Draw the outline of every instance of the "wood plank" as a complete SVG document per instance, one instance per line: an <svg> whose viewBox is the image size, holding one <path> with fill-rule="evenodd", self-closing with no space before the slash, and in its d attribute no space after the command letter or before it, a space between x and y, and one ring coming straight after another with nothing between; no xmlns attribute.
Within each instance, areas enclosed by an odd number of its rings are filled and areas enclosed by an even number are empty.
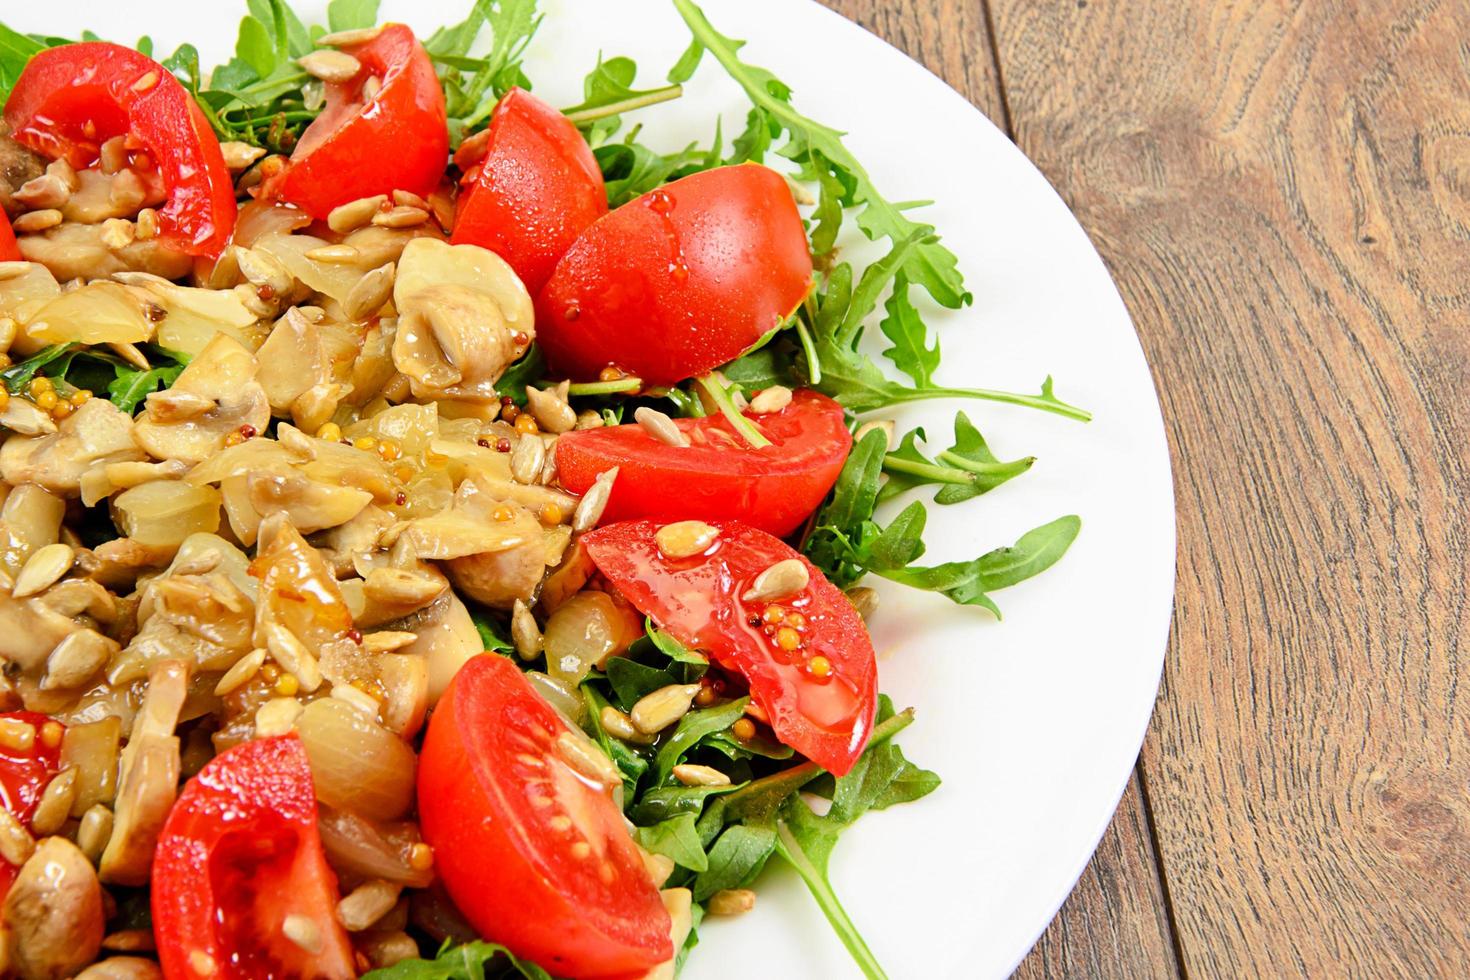
<svg viewBox="0 0 1470 980"><path fill-rule="evenodd" d="M1470 7L1452 0L1409 3L993 0L999 61L1018 141L1070 201L1117 277L1159 381L1174 454L1179 502L1179 590L1163 695L1142 759L1184 970L1204 976L1470 976L1470 708L1463 698L1470 662L1462 653L1470 559L1470 420L1466 320L1470 304L1470 101L1465 69Z"/></svg>
<svg viewBox="0 0 1470 980"><path fill-rule="evenodd" d="M1138 774L1131 779L1113 821L1082 878L1038 944L1014 974L1016 980L1136 980L1179 976Z"/></svg>
<svg viewBox="0 0 1470 980"><path fill-rule="evenodd" d="M1177 975L1171 936L1138 779L1135 774L1123 798L1119 811L1075 891L1016 975L1027 980L1045 977L1141 978ZM831 8L860 23L927 66L1004 128L1008 126L991 41L982 5L971 0L821 0Z"/></svg>
<svg viewBox="0 0 1470 980"><path fill-rule="evenodd" d="M996 76L994 54L982 6L974 0L819 0L825 5L867 28L927 67L967 98L998 125L1004 127L1003 101Z"/></svg>

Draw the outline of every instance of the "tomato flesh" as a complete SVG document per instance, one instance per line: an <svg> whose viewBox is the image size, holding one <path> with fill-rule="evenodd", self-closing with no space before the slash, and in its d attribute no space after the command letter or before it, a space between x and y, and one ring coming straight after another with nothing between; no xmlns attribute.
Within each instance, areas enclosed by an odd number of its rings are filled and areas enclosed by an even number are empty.
<svg viewBox="0 0 1470 980"><path fill-rule="evenodd" d="M482 935L543 966L554 975L581 978L621 977L641 974L673 956L669 918L608 789L587 780L560 758L554 742L568 727L507 658L484 653L462 667L439 702L429 724L420 759L417 797L423 834L439 856L435 871L463 914Z"/></svg>
<svg viewBox="0 0 1470 980"><path fill-rule="evenodd" d="M472 169L460 198L451 242L479 245L497 253L511 265L533 296L547 282L558 260L585 229L609 210L601 170L584 139L566 116L517 87L504 95L489 123L485 157Z"/></svg>
<svg viewBox="0 0 1470 980"><path fill-rule="evenodd" d="M18 247L13 230L8 217L0 211L0 261L22 261L23 259Z"/></svg>
<svg viewBox="0 0 1470 980"><path fill-rule="evenodd" d="M616 209L590 226L561 259L538 299L538 338L553 368L574 378L593 378L609 363L651 384L670 385L733 360L783 323L802 301L811 287L812 265L805 230L785 178L764 166L745 164L712 169L674 181Z"/></svg>
<svg viewBox="0 0 1470 980"><path fill-rule="evenodd" d="M760 449L751 448L723 415L674 421L692 443L686 447L667 446L636 424L573 431L563 434L554 445L558 477L562 485L578 495L587 492L598 474L615 466L620 469L602 522L607 523L645 517L671 521L687 519L733 519L782 537L793 532L820 505L839 475L853 443L840 404L820 394L801 389L781 412L747 416L773 444Z"/></svg>
<svg viewBox="0 0 1470 980"><path fill-rule="evenodd" d="M876 659L866 628L851 602L814 566L778 538L734 521L709 521L720 533L712 546L700 555L675 559L663 555L654 541L659 522L643 520L605 526L581 539L597 568L630 603L687 646L708 652L719 665L746 678L754 704L764 710L778 739L838 776L849 771L870 738L876 707ZM794 557L807 567L809 583L801 592L777 602L746 601L743 597L759 574L779 562ZM781 646L782 628L795 632L800 644L794 651Z"/></svg>
<svg viewBox="0 0 1470 980"><path fill-rule="evenodd" d="M151 872L153 922L160 960L166 977L262 978L267 977L351 978L357 975L347 935L336 919L337 885L326 860L316 825L316 804L308 759L299 738L291 735L250 741L221 753L184 787L161 833ZM284 936L281 925L290 916L306 916L320 936L320 951L311 954Z"/></svg>
<svg viewBox="0 0 1470 980"><path fill-rule="evenodd" d="M304 131L285 170L268 180L261 191L266 199L282 199L305 210L318 219L325 219L334 207L359 199L400 190L428 196L438 185L448 161L448 135L443 92L429 56L408 27L389 23L369 40L339 48L359 61L362 69L349 81L327 83L324 112ZM376 91L368 92L369 79L375 79Z"/></svg>
<svg viewBox="0 0 1470 980"><path fill-rule="evenodd" d="M37 712L18 711L0 714L0 718L22 722L33 727L38 734L29 749L20 749L0 746L0 804L25 826L29 826L45 787L60 770L60 738L48 746L40 735L42 727L51 719ZM0 859L0 900L6 894L18 873L18 867Z"/></svg>
<svg viewBox="0 0 1470 980"><path fill-rule="evenodd" d="M172 247L189 255L217 257L229 240L236 216L234 185L215 134L193 98L166 68L135 50L105 42L85 42L46 49L31 56L5 105L4 115L16 140L50 159L63 158L79 170L97 161L102 142L123 134L142 146L167 188L168 202L159 212L160 237Z"/></svg>

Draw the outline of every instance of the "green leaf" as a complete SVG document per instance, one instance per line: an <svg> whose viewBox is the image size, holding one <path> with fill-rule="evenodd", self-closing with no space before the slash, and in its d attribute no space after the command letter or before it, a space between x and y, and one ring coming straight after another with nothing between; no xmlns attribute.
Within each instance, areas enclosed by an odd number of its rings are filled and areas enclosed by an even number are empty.
<svg viewBox="0 0 1470 980"><path fill-rule="evenodd" d="M749 698L741 698L721 705L689 712L681 719L673 734L667 737L660 745L655 760L655 785L662 785L667 781L674 766L706 736L727 729L743 716Z"/></svg>
<svg viewBox="0 0 1470 980"><path fill-rule="evenodd" d="M720 786L681 786L655 787L645 792L628 812L629 818L639 825L650 825L684 813L699 816L708 797L732 793L738 788L734 785Z"/></svg>
<svg viewBox="0 0 1470 980"><path fill-rule="evenodd" d="M275 45L275 40L266 25L256 18L247 16L241 20L235 51L236 56L250 66L260 78L264 78L273 73L278 63L278 54Z"/></svg>
<svg viewBox="0 0 1470 980"><path fill-rule="evenodd" d="M683 93L681 87L676 85L640 90L633 88L637 70L635 62L627 57L617 57L604 61L599 57L598 63L584 81L584 100L577 105L563 109L563 113L584 131L591 145L600 145L621 128L621 113L671 100Z"/></svg>
<svg viewBox="0 0 1470 980"><path fill-rule="evenodd" d="M695 901L704 902L716 892L726 889L745 887L757 876L776 847L776 834L774 828L767 824L744 823L731 826L722 833L708 852L708 868L695 879L692 890Z"/></svg>
<svg viewBox="0 0 1470 980"><path fill-rule="evenodd" d="M650 826L636 828L635 838L640 846L649 851L667 856L679 865L697 873L706 871L710 864L695 828L696 814L685 812Z"/></svg>
<svg viewBox="0 0 1470 980"><path fill-rule="evenodd" d="M121 411L130 415L135 413L148 394L170 387L184 370L185 363L175 363L144 371L128 365L116 365L115 378L107 387L109 400Z"/></svg>
<svg viewBox="0 0 1470 980"><path fill-rule="evenodd" d="M692 650L668 633L653 625L652 620L647 620L646 625L648 637L659 650L675 662L703 666L709 665L708 658L698 651Z"/></svg>
<svg viewBox="0 0 1470 980"><path fill-rule="evenodd" d="M677 679L668 671L641 664L625 657L614 657L608 660L606 667L606 676L616 695L619 709L629 711L636 702L648 694L663 687L678 683Z"/></svg>
<svg viewBox="0 0 1470 980"><path fill-rule="evenodd" d="M545 361L538 345L532 343L522 358L511 365L496 383L496 391L503 396L508 396L518 405L524 405L526 401L525 389L543 376L546 368Z"/></svg>
<svg viewBox="0 0 1470 980"><path fill-rule="evenodd" d="M363 975L365 980L484 980L491 977L505 977L507 972L531 980L554 980L549 973L531 961L518 958L503 946L485 941L477 941L453 947L446 943L434 960L413 959L401 962L391 967L371 971Z"/></svg>
<svg viewBox="0 0 1470 980"><path fill-rule="evenodd" d="M720 34L691 0L672 0L689 27L696 43L708 51L746 92L748 98L788 135L789 142L782 153L814 172L823 168L852 188L846 204L859 208L858 225L870 239L889 238L895 245L917 234L926 236L925 243L907 256L904 265L911 281L924 287L937 302L954 309L972 302L957 267L957 258L932 235L933 228L909 220L898 206L881 197L864 168L841 143L842 133L799 114L791 103L791 90L768 70L741 61L737 55L743 43ZM698 53L691 49L680 61L672 77L687 77L698 62Z"/></svg>
<svg viewBox="0 0 1470 980"><path fill-rule="evenodd" d="M504 654L514 654L514 644L505 637L505 628L485 607L471 606L469 610L477 632L486 651Z"/></svg>
<svg viewBox="0 0 1470 980"><path fill-rule="evenodd" d="M955 444L932 461L917 448L916 441L927 439L922 429L913 430L904 436L899 447L885 457L883 467L888 479L879 495L879 503L917 486L934 485L941 487L934 500L943 505L958 503L980 495L1029 470L1036 460L1030 457L1002 463L991 454L983 438L964 413L957 413L955 421Z"/></svg>
<svg viewBox="0 0 1470 980"><path fill-rule="evenodd" d="M11 394L17 394L23 391L30 382L42 369L74 354L82 348L77 342L67 344L48 346L30 357L11 366L0 373L7 391Z"/></svg>
<svg viewBox="0 0 1470 980"><path fill-rule="evenodd" d="M929 344L927 328L909 297L909 282L906 274L900 272L895 279L892 292L885 306L887 315L880 323L880 330L894 345L883 353L919 387L930 386L933 372L939 366L940 354L938 339Z"/></svg>
<svg viewBox="0 0 1470 980"><path fill-rule="evenodd" d="M983 606L999 616L1000 612L987 593L1017 584L1046 570L1063 556L1080 531L1081 521L1077 516L1066 516L1027 532L1014 546L996 549L968 562L953 562L931 567L888 567L872 566L872 570L886 578L918 588L942 593L957 603Z"/></svg>
<svg viewBox="0 0 1470 980"><path fill-rule="evenodd" d="M378 21L378 0L332 0L328 5L328 26L331 32L374 27Z"/></svg>
<svg viewBox="0 0 1470 980"><path fill-rule="evenodd" d="M0 23L0 100L7 99L10 91L31 57L48 46L28 36L15 31Z"/></svg>

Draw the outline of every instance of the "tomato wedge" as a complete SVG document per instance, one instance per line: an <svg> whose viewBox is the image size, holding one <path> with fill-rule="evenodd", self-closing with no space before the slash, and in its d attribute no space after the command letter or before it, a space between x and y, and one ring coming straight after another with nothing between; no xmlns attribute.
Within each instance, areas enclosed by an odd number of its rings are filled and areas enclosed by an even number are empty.
<svg viewBox="0 0 1470 980"><path fill-rule="evenodd" d="M417 785L422 832L439 856L435 870L460 910L482 935L543 966L554 975L582 978L621 977L643 973L673 956L669 918L608 788L591 782L561 758L555 742L569 728L506 657L484 653L462 666L434 711L422 749Z"/></svg>
<svg viewBox="0 0 1470 980"><path fill-rule="evenodd" d="M638 424L574 431L563 434L554 445L559 482L574 493L586 493L599 473L616 466L620 470L602 521L606 523L649 516L666 521L689 519L734 519L781 537L791 533L820 505L839 475L853 443L840 405L828 397L802 389L783 410L768 415L746 415L773 443L759 450L751 447L722 415L674 421L692 444L678 448L657 440Z"/></svg>
<svg viewBox="0 0 1470 980"><path fill-rule="evenodd" d="M466 186L459 200L451 242L476 244L494 251L508 262L534 296L546 282L559 259L586 228L608 211L606 192L600 168L585 140L563 114L519 88L513 88L502 98L489 122L484 157L468 171Z"/></svg>
<svg viewBox="0 0 1470 980"><path fill-rule="evenodd" d="M45 787L60 770L60 734L48 740L41 736L42 727L50 721L47 716L34 712L19 711L0 714L0 718L30 725L37 733L29 748L0 747L0 804L28 828ZM5 896L18 873L18 867L0 859L0 899Z"/></svg>
<svg viewBox="0 0 1470 980"><path fill-rule="evenodd" d="M753 702L765 712L778 739L838 776L847 773L861 754L871 734L877 702L875 654L867 630L851 602L818 569L778 538L734 521L709 521L720 533L709 549L690 558L670 559L661 553L654 538L661 523L645 520L610 525L587 534L582 541L595 565L631 604L687 646L705 651L721 666L746 678ZM772 565L792 558L806 566L809 582L801 591L775 602L743 599L757 577ZM795 649L786 649L781 640L795 641Z"/></svg>
<svg viewBox="0 0 1470 980"><path fill-rule="evenodd" d="M358 60L362 69L348 81L327 83L325 109L303 133L285 170L264 183L263 197L285 200L324 220L337 205L399 189L426 196L437 187L448 160L448 135L443 92L429 56L408 26L389 23L368 41L340 46L340 50Z"/></svg>
<svg viewBox="0 0 1470 980"><path fill-rule="evenodd" d="M316 804L307 754L295 734L246 742L220 754L187 783L171 811L158 843L151 872L153 925L162 969L167 978L246 978L267 977L350 978L356 975L353 953L346 934L336 919L337 885L326 861L316 824ZM288 917L303 917L318 941L318 951L310 954L281 931Z"/></svg>
<svg viewBox="0 0 1470 980"><path fill-rule="evenodd" d="M50 159L64 158L78 170L96 162L102 142L126 134L146 152L150 166L156 167L168 192L167 204L159 212L160 237L172 247L187 254L217 257L229 240L236 214L234 186L215 134L194 99L165 67L134 50L107 42L86 42L45 49L33 55L19 77L3 111L15 139Z"/></svg>
<svg viewBox="0 0 1470 980"><path fill-rule="evenodd" d="M8 216L0 211L0 261L23 261Z"/></svg>
<svg viewBox="0 0 1470 980"><path fill-rule="evenodd" d="M652 384L673 384L732 360L786 321L811 288L812 264L802 220L784 177L762 165L744 164L709 170L680 179L624 205L594 223L561 259L538 300L538 337L552 367L575 378L593 378L609 363Z"/></svg>

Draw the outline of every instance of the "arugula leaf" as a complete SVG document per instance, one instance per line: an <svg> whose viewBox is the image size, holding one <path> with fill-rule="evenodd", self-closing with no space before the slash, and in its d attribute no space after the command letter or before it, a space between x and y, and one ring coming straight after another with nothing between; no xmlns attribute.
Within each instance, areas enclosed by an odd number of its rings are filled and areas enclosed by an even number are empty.
<svg viewBox="0 0 1470 980"><path fill-rule="evenodd" d="M492 615L489 610L472 604L469 608L471 619L486 651L502 654L514 654L514 644L503 635L503 627Z"/></svg>
<svg viewBox="0 0 1470 980"><path fill-rule="evenodd" d="M15 31L0 23L0 103L8 98L10 92L31 56L49 46L33 38Z"/></svg>
<svg viewBox="0 0 1470 980"><path fill-rule="evenodd" d="M0 373L7 391L11 394L17 394L23 391L30 382L44 368L62 360L62 367L80 350L82 345L77 343L48 346L30 357L11 366Z"/></svg>
<svg viewBox="0 0 1470 980"><path fill-rule="evenodd" d="M180 361L173 364L157 367L144 371L130 365L122 364L115 366L115 379L107 385L109 399L118 409L130 415L134 414L148 395L171 386L186 367L186 362Z"/></svg>
<svg viewBox="0 0 1470 980"><path fill-rule="evenodd" d="M546 368L545 359L538 345L533 342L523 356L509 367L496 383L496 391L502 395L510 397L515 404L524 406L526 399L525 388L544 375Z"/></svg>
<svg viewBox="0 0 1470 980"><path fill-rule="evenodd" d="M488 119L500 98L513 86L531 87L521 68L524 54L541 21L535 0L475 0L470 13L462 23L439 29L424 42L425 49L440 68L440 76L445 92L452 148L457 148L464 138ZM486 27L491 31L490 51L483 57L470 57L469 53Z"/></svg>
<svg viewBox="0 0 1470 980"><path fill-rule="evenodd" d="M590 145L597 147L618 131L622 126L621 113L649 106L677 98L682 94L682 86L676 84L652 89L638 90L633 88L637 70L635 61L626 57L615 57L605 61L599 56L598 63L584 81L584 99L580 104L562 110L567 118L582 129Z"/></svg>
<svg viewBox="0 0 1470 980"><path fill-rule="evenodd" d="M932 385L932 373L940 364L940 352L937 337L931 345L927 341L927 329L909 296L909 281L906 273L900 271L895 277L892 292L885 306L887 315L880 323L880 330L894 345L883 353L919 387Z"/></svg>
<svg viewBox="0 0 1470 980"><path fill-rule="evenodd" d="M655 758L655 785L661 785L666 782L675 765L705 737L728 728L741 718L749 701L748 697L742 698L701 710L691 711L682 718L674 732L662 742Z"/></svg>
<svg viewBox="0 0 1470 980"><path fill-rule="evenodd" d="M707 667L709 660L702 653L690 649L670 634L655 626L650 619L646 619L647 636L656 648L675 662Z"/></svg>
<svg viewBox="0 0 1470 980"><path fill-rule="evenodd" d="M327 9L329 31L333 32L372 27L377 24L379 0L331 0Z"/></svg>
<svg viewBox="0 0 1470 980"><path fill-rule="evenodd" d="M696 817L694 813L684 812L656 824L637 828L635 832L635 840L646 850L664 855L672 859L679 865L697 873L706 871L709 866L709 862L695 827Z"/></svg>
<svg viewBox="0 0 1470 980"><path fill-rule="evenodd" d="M646 826L686 813L698 816L708 798L734 792L737 788L733 785L721 786L686 786L655 787L645 792L633 807L629 807L628 816L637 824Z"/></svg>
<svg viewBox="0 0 1470 980"><path fill-rule="evenodd" d="M848 773L835 781L830 810L820 817L797 795L792 795L781 808L775 823L777 852L797 870L854 959L868 977L881 978L886 976L842 907L828 879L828 861L840 834L866 812L922 798L939 786L939 776L914 766L890 740L869 748ZM885 698L880 705L879 721L893 717L891 702Z"/></svg>
<svg viewBox="0 0 1470 980"><path fill-rule="evenodd" d="M940 452L936 461L928 458L917 448L916 441L926 439L923 429L915 429L904 436L898 448L885 457L883 468L888 478L878 496L880 503L912 488L925 485L938 485L940 489L933 499L942 506L957 503L980 495L1028 471L1035 462L1035 456L1002 463L991 453L984 439L962 411L955 418L955 442L951 449Z"/></svg>
<svg viewBox="0 0 1470 980"><path fill-rule="evenodd" d="M648 694L663 687L679 683L669 671L648 666L622 656L609 659L606 668L606 676L617 698L618 706L623 711L629 711L636 702Z"/></svg>
<svg viewBox="0 0 1470 980"><path fill-rule="evenodd" d="M801 165L809 176L827 172L844 185L843 205L859 208L858 225L870 239L889 238L895 245L917 235L925 236L924 244L906 257L904 267L911 280L923 286L937 302L952 309L970 304L972 297L965 289L955 256L932 236L932 227L909 220L899 206L886 200L878 192L865 169L841 143L842 133L799 114L791 103L791 90L768 70L741 61L737 54L744 43L719 34L692 0L672 0L694 36L694 42L669 75L671 81L687 81L699 63L701 49L708 51L742 87L756 108L765 113L767 125L780 128L789 138L781 153Z"/></svg>
<svg viewBox="0 0 1470 980"><path fill-rule="evenodd" d="M754 880L777 847L775 828L768 823L742 823L730 827L722 833L708 852L707 869L698 875L692 889L695 901L704 902L716 892L726 889L744 887Z"/></svg>
<svg viewBox="0 0 1470 980"><path fill-rule="evenodd" d="M371 971L364 975L365 980L469 980L483 980L508 974L532 980L555 980L550 973L531 961L518 958L502 945L484 941L477 941L453 947L446 943L433 960L414 959L401 962L391 967Z"/></svg>

